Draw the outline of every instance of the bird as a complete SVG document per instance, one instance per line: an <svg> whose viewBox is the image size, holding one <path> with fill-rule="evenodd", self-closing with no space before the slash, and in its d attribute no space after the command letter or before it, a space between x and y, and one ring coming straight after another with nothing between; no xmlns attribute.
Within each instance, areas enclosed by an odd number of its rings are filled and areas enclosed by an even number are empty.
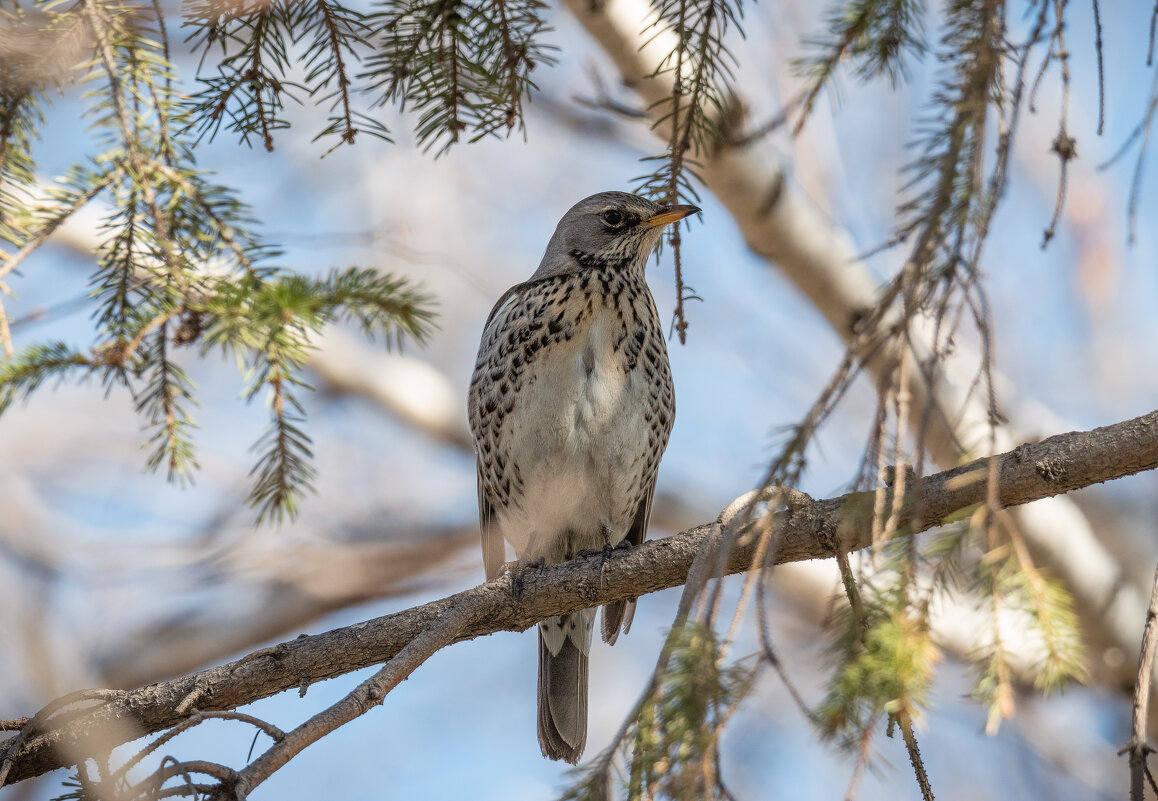
<svg viewBox="0 0 1158 801"><path fill-rule="evenodd" d="M665 227L702 210L692 205L663 205L633 194L611 190L582 199L562 216L535 273L500 296L485 324L469 389L468 411L476 458L482 553L488 581L506 570L504 540L513 547L519 568L564 562L581 553L645 541L660 460L675 418L675 396L667 350L657 309L645 279L645 266ZM543 756L577 765L587 739L588 665L596 608L546 619L538 624L538 737ZM619 600L603 606L601 637L610 645L630 627L635 601Z"/></svg>

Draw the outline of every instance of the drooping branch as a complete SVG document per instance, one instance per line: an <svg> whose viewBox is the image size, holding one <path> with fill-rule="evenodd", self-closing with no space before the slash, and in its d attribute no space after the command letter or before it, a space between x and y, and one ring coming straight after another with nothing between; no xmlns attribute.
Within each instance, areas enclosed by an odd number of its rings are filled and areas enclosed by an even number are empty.
<svg viewBox="0 0 1158 801"><path fill-rule="evenodd" d="M228 710L285 691L391 660L418 637L438 631L450 610L469 610L469 624L458 626L457 642L505 630L522 631L545 618L620 599L636 597L684 583L696 554L711 537L719 521L609 556L596 555L525 573L520 594L514 595L509 575L442 599L376 619L263 649L228 664L130 691L104 691L96 707L63 704L34 719L35 730L26 730L0 745L10 766L8 781L20 781L75 762L87 739L96 731L125 740L171 727L197 712ZM1156 412L1092 431L1063 434L1020 446L997 457L999 505L1005 507L1023 504L1158 467L1158 416ZM870 546L874 492L860 492L824 500L795 500L791 508L760 519L758 526L779 525L775 563L824 558ZM919 496L919 513L910 533L927 530L985 500L989 460L982 459L909 483L902 504L909 511ZM759 537L750 532L739 538L726 563L725 573L748 570Z"/></svg>
<svg viewBox="0 0 1158 801"><path fill-rule="evenodd" d="M866 312L875 308L880 300L879 283L861 260L848 232L835 226L799 192L795 191L782 166L783 157L772 141L743 136L745 103L738 97L723 123L729 130L724 145L704 157L697 175L731 215L750 250L772 262L805 295L845 343L853 342ZM1096 652L1112 646L1129 653L1136 647L1136 622L1145 616L1147 604L1143 588L1123 578L1120 565L1077 506L1063 497L1018 516L1018 526L1032 552L1068 587ZM1006 421L994 421L984 394L973 391L979 354L960 342L952 353L939 352L935 319L920 314L910 321L907 346L914 365L936 364L936 371L909 370L908 429L918 432L931 461L943 467L953 466L966 456L1004 451L1029 436ZM651 13L648 0L563 0L565 5L614 64L624 85L635 91L646 106L658 140L668 141L670 122L655 113L662 100L671 96L671 79L657 70L671 48L670 32L642 31L639 21ZM903 353L894 345L882 348L863 365L879 384L890 380ZM1100 670L1110 681L1133 682L1133 668L1103 663ZM1052 547L1057 530L1070 531L1064 550ZM977 642L962 642L966 651L976 649ZM882 331L895 320L881 320Z"/></svg>

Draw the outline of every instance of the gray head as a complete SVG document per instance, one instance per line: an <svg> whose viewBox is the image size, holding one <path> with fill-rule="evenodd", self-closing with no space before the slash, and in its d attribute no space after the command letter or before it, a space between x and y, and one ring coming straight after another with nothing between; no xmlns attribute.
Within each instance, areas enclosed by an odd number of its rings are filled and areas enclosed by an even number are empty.
<svg viewBox="0 0 1158 801"><path fill-rule="evenodd" d="M605 262L618 265L624 269L642 269L665 226L702 210L692 205L663 206L642 197L622 192L611 191L593 195L574 205L560 220L533 279L583 270L595 263Z"/></svg>

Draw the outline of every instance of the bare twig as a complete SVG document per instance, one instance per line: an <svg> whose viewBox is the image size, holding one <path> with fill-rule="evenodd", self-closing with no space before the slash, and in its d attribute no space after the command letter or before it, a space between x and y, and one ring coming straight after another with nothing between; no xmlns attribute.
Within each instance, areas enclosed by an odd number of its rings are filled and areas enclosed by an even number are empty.
<svg viewBox="0 0 1158 801"><path fill-rule="evenodd" d="M900 712L896 718L902 732L902 736L919 786L921 790L924 801L934 801L934 797L924 764L920 753L910 717L907 712Z"/></svg>
<svg viewBox="0 0 1158 801"><path fill-rule="evenodd" d="M181 733L209 719L237 720L251 724L269 736L276 742L280 742L286 735L275 726L245 713L222 711L204 713L196 712L189 718L169 730L154 740L127 760L110 775L108 781L113 786L146 757ZM167 776L156 783L158 787L169 777Z"/></svg>
<svg viewBox="0 0 1158 801"><path fill-rule="evenodd" d="M872 732L875 726L871 720L864 728L857 745L857 759L844 796L844 801L852 801L855 797L861 781L870 761L871 753Z"/></svg>
<svg viewBox="0 0 1158 801"><path fill-rule="evenodd" d="M1060 64L1062 91L1058 132L1050 148L1059 157L1059 176L1054 209L1050 222L1043 234L1042 249L1046 248L1053 237L1064 206L1068 185L1068 165L1077 155L1075 138L1069 135L1067 125L1070 96L1070 80L1069 57L1064 30L1065 23L1064 14L1067 0L1054 0L1057 27L1054 33L1054 39L1057 43L1057 58ZM1100 22L1098 26L1099 50L1099 81L1101 78ZM1099 134L1102 127L1099 121Z"/></svg>
<svg viewBox="0 0 1158 801"><path fill-rule="evenodd" d="M9 318L3 305L3 296L7 291L7 287L0 281L0 346L3 352L3 358L8 359L13 358L15 352L13 348Z"/></svg>
<svg viewBox="0 0 1158 801"><path fill-rule="evenodd" d="M388 693L437 651L459 640L469 628L479 622L481 612L477 606L469 603L455 603L406 645L376 673L339 701L288 733L256 760L240 772L231 790L242 798L288 762L295 755L320 738L382 703Z"/></svg>
<svg viewBox="0 0 1158 801"><path fill-rule="evenodd" d="M1127 211L1128 221L1128 243L1133 244L1136 238L1135 234L1138 202L1140 196L1141 180L1155 113L1158 112L1158 68L1155 68L1147 108L1140 129L1140 148L1131 182Z"/></svg>
<svg viewBox="0 0 1158 801"><path fill-rule="evenodd" d="M1092 0L1092 6L1095 25L1095 50L1097 63L1098 85L1098 101L1099 105L1097 133L1100 137L1104 131L1105 109L1105 91L1103 57L1103 46L1101 17L1099 0Z"/></svg>
<svg viewBox="0 0 1158 801"><path fill-rule="evenodd" d="M1148 66L1152 65L1155 41L1156 23L1158 23L1158 0L1156 0L1154 7L1151 14L1149 29L1149 40L1146 64Z"/></svg>
<svg viewBox="0 0 1158 801"><path fill-rule="evenodd" d="M1131 780L1130 801L1144 801L1144 779L1149 770L1145 760L1153 750L1147 743L1146 729L1151 681L1158 638L1158 569L1156 569L1150 604L1143 633L1137 678L1135 686L1132 721L1132 736L1124 751L1129 754L1129 763Z"/></svg>

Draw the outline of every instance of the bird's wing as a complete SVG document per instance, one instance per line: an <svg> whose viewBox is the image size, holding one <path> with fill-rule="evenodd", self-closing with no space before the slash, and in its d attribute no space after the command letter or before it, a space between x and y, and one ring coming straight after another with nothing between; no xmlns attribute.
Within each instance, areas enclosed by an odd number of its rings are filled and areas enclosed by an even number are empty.
<svg viewBox="0 0 1158 801"><path fill-rule="evenodd" d="M476 467L481 543L486 579L491 579L499 574L505 561L504 537L498 527L495 507L496 499L488 480L488 472L484 467L480 443L493 442L497 436L498 420L486 412L482 396L483 374L486 369L484 354L490 352L502 327L502 322L496 318L501 316L502 310L514 301L523 284L516 284L500 297L488 315L469 392L468 411L470 425L476 448ZM493 470L490 479L494 481Z"/></svg>
<svg viewBox="0 0 1158 801"><path fill-rule="evenodd" d="M603 640L611 645L615 643L621 630L625 635L630 629L635 609L635 601L624 599L607 604L603 607L601 623L601 635ZM624 540L632 546L637 546L643 543L647 532L656 482L653 478L637 508L636 514Z"/></svg>
<svg viewBox="0 0 1158 801"><path fill-rule="evenodd" d="M499 530L491 498L484 485L481 465L478 467L477 473L478 479L478 498L481 539L481 543L486 579L490 580L499 574L505 561L505 548L503 535Z"/></svg>

